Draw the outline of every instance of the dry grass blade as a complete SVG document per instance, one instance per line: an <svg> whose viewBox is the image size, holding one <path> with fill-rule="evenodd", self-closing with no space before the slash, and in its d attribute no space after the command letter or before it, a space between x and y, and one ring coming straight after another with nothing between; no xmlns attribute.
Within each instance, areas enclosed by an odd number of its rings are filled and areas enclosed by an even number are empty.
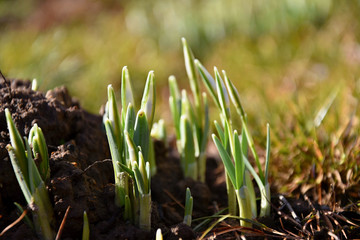
<svg viewBox="0 0 360 240"><path fill-rule="evenodd" d="M12 223L5 228L0 234L0 238L1 237L9 230L21 221L26 215L28 211L26 208L21 215Z"/></svg>
<svg viewBox="0 0 360 240"><path fill-rule="evenodd" d="M61 223L57 234L55 240L60 240L62 232L64 228L68 214L71 207L69 206L68 206L63 218L62 222Z"/></svg>

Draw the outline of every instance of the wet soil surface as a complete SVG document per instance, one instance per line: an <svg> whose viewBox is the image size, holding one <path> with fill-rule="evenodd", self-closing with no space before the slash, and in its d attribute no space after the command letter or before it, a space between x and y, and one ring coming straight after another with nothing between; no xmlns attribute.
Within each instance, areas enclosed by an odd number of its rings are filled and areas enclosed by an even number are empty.
<svg viewBox="0 0 360 240"><path fill-rule="evenodd" d="M58 229L68 207L71 207L60 239L81 239L83 222L83 211L87 212L90 224L91 239L154 239L156 229L161 228L165 239L196 239L210 224L196 232L189 227L181 223L183 219L185 194L186 187L190 187L194 200L193 219L210 216L227 206L226 190L223 167L218 159L208 157L206 183L197 182L191 179L184 179L176 151L172 146L168 147L162 142L155 141L157 173L152 179L152 230L148 234L122 219L123 210L114 206L114 177L107 140L102 122L102 116L88 113L80 107L78 102L70 97L65 87L53 89L45 94L31 90L30 82L16 80L6 81L0 78L0 227L1 231L20 216L13 202L18 202L26 209L26 204L16 179L5 147L10 141L4 111L8 108L21 135L28 136L31 126L36 123L43 129L50 155L50 179L47 183L49 195L53 205L56 221L54 228ZM340 239L360 237L358 227L360 216L354 211L335 212L328 207L314 204L306 198L290 199L286 205L275 194L272 201L274 207L270 218L259 219L267 228L255 225L254 229L239 228L237 221L229 219L222 221L207 235L207 239L234 239L245 233L248 239L304 238L325 239L330 237L329 233L337 235ZM35 233L24 223L20 222L3 235L2 239L38 239ZM202 221L194 221L193 227L197 225ZM289 210L290 205L294 211ZM293 211L298 218L294 217Z"/></svg>

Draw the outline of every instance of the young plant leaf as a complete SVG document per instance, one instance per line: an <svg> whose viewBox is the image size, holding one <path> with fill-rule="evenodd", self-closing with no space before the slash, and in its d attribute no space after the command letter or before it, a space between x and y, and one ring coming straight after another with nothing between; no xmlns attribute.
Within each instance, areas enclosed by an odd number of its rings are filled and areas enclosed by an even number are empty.
<svg viewBox="0 0 360 240"><path fill-rule="evenodd" d="M245 166L242 157L242 151L240 143L239 136L236 130L235 129L233 136L235 148L234 163L235 161L235 168L236 182L235 189L239 189L242 187L243 183Z"/></svg>
<svg viewBox="0 0 360 240"><path fill-rule="evenodd" d="M195 105L198 106L200 105L200 90L198 81L196 75L194 60L194 58L193 54L190 49L185 38L182 38L183 50L185 62L185 66L188 77L190 82L190 86L195 99Z"/></svg>
<svg viewBox="0 0 360 240"><path fill-rule="evenodd" d="M231 158L228 153L223 146L218 138L215 134L212 134L212 137L215 144L217 148L221 158L223 162L228 175L233 185L236 186L236 179L235 172L235 168L232 161L231 162Z"/></svg>
<svg viewBox="0 0 360 240"><path fill-rule="evenodd" d="M184 170L185 177L190 177L194 179L197 179L197 171L195 155L195 150L193 134L193 130L191 126L190 122L187 116L182 114L180 122L180 133L181 139L180 137L182 152L182 158Z"/></svg>
<svg viewBox="0 0 360 240"><path fill-rule="evenodd" d="M48 155L48 151L46 143L45 138L40 127L39 128L37 124L33 124L35 125L31 128L29 135L29 142L32 146L33 153L34 157L39 157L40 162L38 166L39 171L42 178L45 182L50 176L49 159Z"/></svg>
<svg viewBox="0 0 360 240"><path fill-rule="evenodd" d="M194 61L200 75L206 87L214 101L216 105L220 110L221 108L220 103L217 94L216 88L216 83L214 79L211 75L206 69L200 62L199 60L195 59Z"/></svg>
<svg viewBox="0 0 360 240"><path fill-rule="evenodd" d="M148 75L144 90L143 95L141 102L141 109L145 112L148 122L150 130L151 129L153 122L154 115L155 109L155 103L156 97L155 99L155 94L154 71L150 71Z"/></svg>
<svg viewBox="0 0 360 240"><path fill-rule="evenodd" d="M16 128L14 123L12 119L10 111L6 108L5 111L6 119L10 137L10 140L12 148L12 153L13 153L16 160L16 165L18 166L20 171L22 172L25 183L28 183L29 181L27 162L27 158L25 154L25 147L20 134Z"/></svg>
<svg viewBox="0 0 360 240"><path fill-rule="evenodd" d="M227 92L225 88L222 86L224 85L220 75L216 67L214 69L215 73L217 90L218 97L221 108L222 113L226 120L229 121L230 121L230 110L227 98Z"/></svg>
<svg viewBox="0 0 360 240"><path fill-rule="evenodd" d="M192 219L193 203L193 197L191 195L190 189L188 188L187 187L186 192L185 207L185 211L183 223L189 226L191 226Z"/></svg>
<svg viewBox="0 0 360 240"><path fill-rule="evenodd" d="M139 110L137 114L135 125L134 133L134 137L133 139L136 146L140 146L144 157L145 161L148 161L149 144L150 138L150 132L146 114L143 110Z"/></svg>
<svg viewBox="0 0 360 240"><path fill-rule="evenodd" d="M114 138L113 140L116 144L120 154L121 150L122 142L122 127L121 129L122 124L121 123L116 101L114 90L111 85L108 85L108 115L109 115L108 119L110 120L113 130Z"/></svg>
<svg viewBox="0 0 360 240"><path fill-rule="evenodd" d="M90 236L89 222L88 219L86 211L84 211L83 216L83 227L82 240L89 240Z"/></svg>
<svg viewBox="0 0 360 240"><path fill-rule="evenodd" d="M129 71L128 72L127 66L124 66L122 70L121 85L121 97L122 117L122 124L124 127L126 108L130 102L135 109L135 104L131 82Z"/></svg>

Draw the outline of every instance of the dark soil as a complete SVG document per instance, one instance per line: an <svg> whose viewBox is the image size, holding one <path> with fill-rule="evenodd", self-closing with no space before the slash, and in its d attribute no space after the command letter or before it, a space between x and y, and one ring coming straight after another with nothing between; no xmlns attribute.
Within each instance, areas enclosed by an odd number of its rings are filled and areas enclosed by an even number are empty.
<svg viewBox="0 0 360 240"><path fill-rule="evenodd" d="M0 77L0 231L18 218L19 214L13 203L17 202L26 208L26 204L16 179L5 147L10 142L6 124L4 110L8 108L21 135L26 137L35 122L42 128L51 154L50 160L51 176L47 184L56 219L55 229L58 229L66 211L70 207L61 239L81 239L83 222L83 211L87 212L90 224L91 239L154 239L156 229L161 228L165 239L196 239L202 232L195 232L189 227L181 223L183 219L185 192L186 187L190 187L194 200L193 219L212 215L226 207L226 192L223 168L218 159L209 158L207 164L206 184L189 179L184 179L177 153L173 147L166 147L163 142L155 141L156 160L158 171L152 179L152 231L148 234L122 219L123 209L117 208L114 204L113 172L107 140L102 122L102 116L90 114L81 108L76 100L72 99L64 87L54 89L45 94L31 90L30 82L16 80L6 81ZM355 212L349 211L335 212L325 206L319 206L306 199L289 199L289 205L281 204L277 196L272 199L274 207L272 217L258 220L268 226L265 230L256 225L254 229L242 229L237 226L237 221L229 220L223 221L208 235L208 239L233 239L243 233L257 239L272 238L303 238L324 239L329 238L328 232L334 232L340 239L360 237L360 231L355 227L359 222L360 216ZM35 233L24 223L20 222L3 235L3 239L38 239ZM297 223L288 208L290 204L301 221ZM194 222L193 227L201 222ZM318 222L314 216L319 216Z"/></svg>

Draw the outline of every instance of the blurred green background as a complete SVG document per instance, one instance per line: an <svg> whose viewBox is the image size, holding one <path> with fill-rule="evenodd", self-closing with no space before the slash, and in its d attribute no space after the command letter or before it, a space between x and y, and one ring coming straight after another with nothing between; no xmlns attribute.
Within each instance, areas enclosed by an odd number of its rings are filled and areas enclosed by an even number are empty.
<svg viewBox="0 0 360 240"><path fill-rule="evenodd" d="M309 148L309 136L314 137L323 153L342 133L350 118L357 114L360 91L360 0L343 1L327 0L224 0L183 0L155 1L139 0L127 1L105 0L101 1L79 0L46 1L34 0L0 0L0 69L9 78L38 79L41 92L65 84L72 95L77 98L85 109L97 113L106 100L106 88L111 82L119 93L121 68L128 66L135 90L140 98L148 71L154 70L158 88L158 107L156 118L165 118L171 123L168 107L167 78L172 74L176 76L181 87L188 88L180 38L185 37L197 58L212 72L213 65L225 70L239 90L245 109L248 113L250 125L257 141L264 146L265 124L269 121L273 131L273 142L276 147L272 154L289 161L281 163L286 172L293 161L309 153L301 147ZM314 121L319 111L337 94L322 125L314 130ZM309 157L311 162L316 154Z"/></svg>
<svg viewBox="0 0 360 240"><path fill-rule="evenodd" d="M158 102L159 108L167 108L167 77L172 74L178 78L181 87L189 88L184 67L180 38L185 37L197 58L212 72L213 65L225 70L240 91L247 111L251 120L261 126L268 122L278 125L282 123L285 113L292 111L304 117L313 116L332 92L338 88L347 89L356 95L360 90L358 81L360 70L359 20L360 16L360 1L304 0L257 0L251 1L241 0L217 1L219 0L147 1L143 0L127 1L108 0L104 1L76 0L51 1L27 0L1 0L0 5L0 68L9 78L38 79L41 92L65 84L73 96L77 98L85 109L97 113L106 100L106 86L111 82L118 90L120 86L120 74L123 66L128 66L139 99L149 69L155 71L159 97ZM167 111L158 111L157 118L169 118ZM290 102L295 103L293 107L289 107Z"/></svg>

